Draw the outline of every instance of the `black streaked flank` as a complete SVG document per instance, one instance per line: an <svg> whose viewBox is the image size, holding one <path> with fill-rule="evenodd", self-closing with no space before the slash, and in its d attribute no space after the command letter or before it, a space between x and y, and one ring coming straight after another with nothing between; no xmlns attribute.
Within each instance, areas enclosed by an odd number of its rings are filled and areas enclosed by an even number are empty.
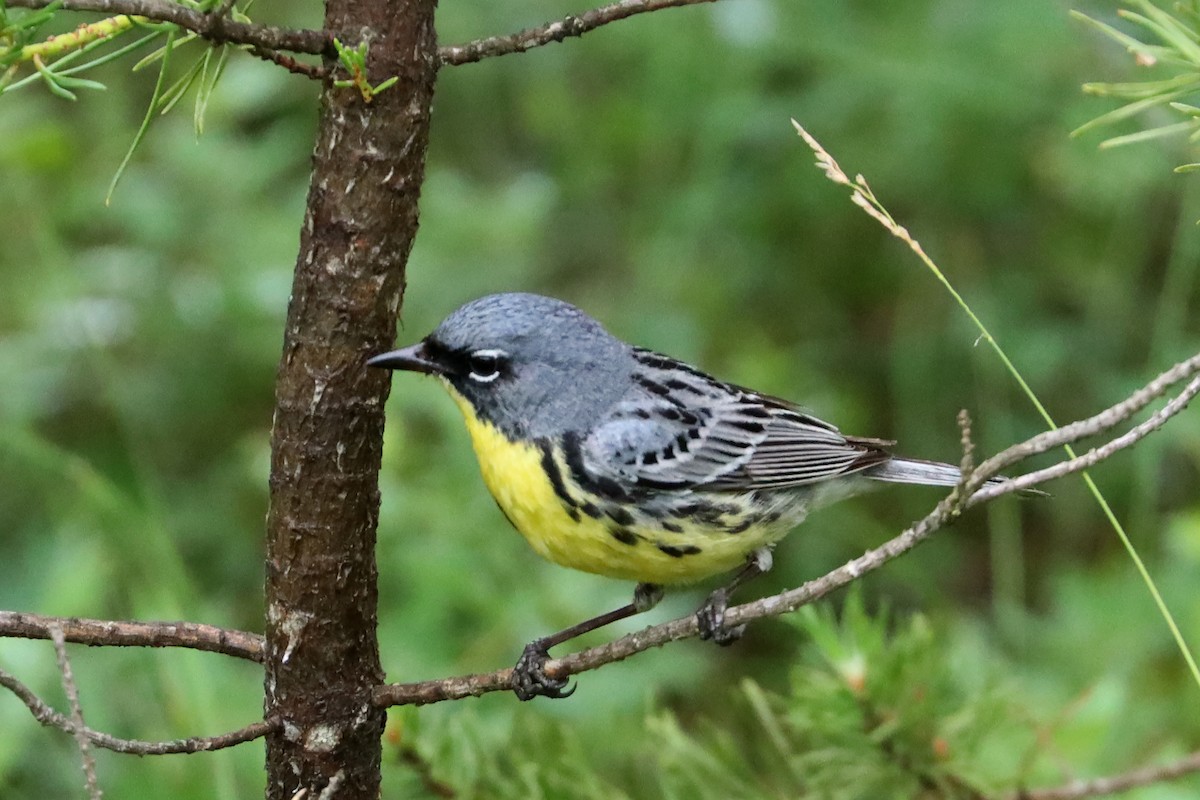
<svg viewBox="0 0 1200 800"><path fill-rule="evenodd" d="M672 517L693 519L703 524L726 527L722 517L727 515L737 517L742 510L738 505L724 503L713 503L700 500L693 502L682 504L671 509L669 513Z"/></svg>
<svg viewBox="0 0 1200 800"><path fill-rule="evenodd" d="M600 518L603 514L599 507L594 504L589 502L586 502L579 507L581 511L588 516L596 519Z"/></svg>
<svg viewBox="0 0 1200 800"><path fill-rule="evenodd" d="M679 524L663 521L659 523L663 529L675 533L682 533L684 529Z"/></svg>
<svg viewBox="0 0 1200 800"><path fill-rule="evenodd" d="M684 545L680 546L661 544L656 545L658 549L669 556L676 558L680 558L687 555L694 555L702 552L700 547L692 545Z"/></svg>
<svg viewBox="0 0 1200 800"><path fill-rule="evenodd" d="M617 506L606 506L603 513L620 525L632 525L635 521L633 516L627 509Z"/></svg>
<svg viewBox="0 0 1200 800"><path fill-rule="evenodd" d="M632 546L637 544L639 537L632 531L626 528L612 528L608 531L615 539L623 544Z"/></svg>
<svg viewBox="0 0 1200 800"><path fill-rule="evenodd" d="M670 514L676 517L685 518L694 516L697 511L700 507L698 503L687 503L676 506L670 510Z"/></svg>
<svg viewBox="0 0 1200 800"><path fill-rule="evenodd" d="M749 529L757 520L752 517L748 517L741 522L731 526L726 526L725 531L730 534L739 534Z"/></svg>

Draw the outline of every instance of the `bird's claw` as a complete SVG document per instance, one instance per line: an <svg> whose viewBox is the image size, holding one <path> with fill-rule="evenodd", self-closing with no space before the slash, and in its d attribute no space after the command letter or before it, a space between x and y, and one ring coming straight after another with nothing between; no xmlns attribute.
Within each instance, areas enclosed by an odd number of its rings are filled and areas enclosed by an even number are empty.
<svg viewBox="0 0 1200 800"><path fill-rule="evenodd" d="M699 635L702 640L710 640L721 646L728 646L739 640L747 629L745 624L726 628L724 620L728 604L728 593L724 588L713 591L697 611L696 618L699 629Z"/></svg>
<svg viewBox="0 0 1200 800"><path fill-rule="evenodd" d="M534 641L527 645L512 672L512 689L520 700L527 701L539 696L557 699L569 697L575 690L574 686L567 688L568 679L552 677L546 673L544 667L549 658L547 646L540 641Z"/></svg>

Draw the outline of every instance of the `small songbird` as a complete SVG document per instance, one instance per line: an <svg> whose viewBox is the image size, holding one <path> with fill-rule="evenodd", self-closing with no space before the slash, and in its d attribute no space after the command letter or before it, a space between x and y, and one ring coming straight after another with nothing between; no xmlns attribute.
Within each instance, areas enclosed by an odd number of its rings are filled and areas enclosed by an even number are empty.
<svg viewBox="0 0 1200 800"><path fill-rule="evenodd" d="M567 696L566 681L545 674L549 648L590 630L648 609L661 599L663 585L693 582L742 567L731 583L712 593L696 613L702 636L727 644L742 633L722 624L731 589L770 568L772 547L813 509L867 489L873 481L948 486L961 481L957 466L892 456L883 440L849 436L787 401L719 380L690 365L616 339L591 317L564 301L532 294L510 293L483 297L457 309L420 343L370 358L368 365L437 375L462 411L487 487L506 517L540 555L560 565L638 583L632 603L528 644L514 671L513 687L519 698Z"/></svg>

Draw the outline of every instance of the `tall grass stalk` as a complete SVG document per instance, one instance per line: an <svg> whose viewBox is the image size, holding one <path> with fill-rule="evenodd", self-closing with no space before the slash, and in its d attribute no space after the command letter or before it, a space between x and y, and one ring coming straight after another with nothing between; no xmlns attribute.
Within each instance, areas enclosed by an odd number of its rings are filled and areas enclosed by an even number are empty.
<svg viewBox="0 0 1200 800"><path fill-rule="evenodd" d="M987 342L1050 429L1058 427L1045 407L989 330L936 264L904 227L899 225L873 193L861 173L851 180L827 151L794 118L791 123L817 157L816 164L832 182L850 188L852 201L908 246L954 299L980 333L980 339ZM1081 474L1088 488L1134 564L1176 643L1196 684L1200 688L1200 669L1175 619L1143 561L1123 527L1090 475L1086 471ZM1077 453L1069 446L1064 446L1068 458L1074 458Z"/></svg>

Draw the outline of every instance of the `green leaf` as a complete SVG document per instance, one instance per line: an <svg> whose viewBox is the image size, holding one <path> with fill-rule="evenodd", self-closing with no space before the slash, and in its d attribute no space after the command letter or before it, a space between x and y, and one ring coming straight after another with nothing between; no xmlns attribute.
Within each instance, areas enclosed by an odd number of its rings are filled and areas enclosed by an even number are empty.
<svg viewBox="0 0 1200 800"><path fill-rule="evenodd" d="M52 93L64 99L73 101L77 100L76 95L63 86L59 77L46 67L42 63L40 59L35 59L33 62L38 74L43 80Z"/></svg>
<svg viewBox="0 0 1200 800"><path fill-rule="evenodd" d="M1187 115L1193 117L1200 117L1200 107L1178 102L1170 102L1170 107Z"/></svg>
<svg viewBox="0 0 1200 800"><path fill-rule="evenodd" d="M1127 99L1140 99L1169 93L1176 90L1189 90L1192 86L1200 84L1200 77L1194 72L1189 72L1168 79L1151 81L1114 83L1085 83L1082 88L1086 93L1098 96L1112 96Z"/></svg>
<svg viewBox="0 0 1200 800"><path fill-rule="evenodd" d="M210 69L209 64L214 51L210 49L208 55L210 60L206 60L205 67L205 73L202 77L197 92L193 116L194 131L198 137L203 133L204 125L204 118L208 104L215 89L218 81L223 74L228 61L230 49L227 45L219 48L216 52L215 65Z"/></svg>
<svg viewBox="0 0 1200 800"><path fill-rule="evenodd" d="M1076 137L1095 128L1112 124L1132 117L1148 109L1167 104L1176 98L1180 97L1188 92L1181 90L1159 96L1148 98L1127 104L1100 116L1078 127L1069 134L1072 137Z"/></svg>
<svg viewBox="0 0 1200 800"><path fill-rule="evenodd" d="M1072 18L1092 26L1105 35L1123 45L1132 53L1142 53L1146 51L1147 45L1107 24L1094 19L1079 11L1071 10L1069 13Z"/></svg>
<svg viewBox="0 0 1200 800"><path fill-rule="evenodd" d="M1100 149L1105 149L1152 140L1184 132L1195 127L1195 123L1191 121L1185 121L1111 138L1106 140L1099 145Z"/></svg>
<svg viewBox="0 0 1200 800"><path fill-rule="evenodd" d="M137 148L147 132L152 121L155 117L155 111L160 101L171 52L175 43L176 31L172 30L168 33L161 60L160 69L152 97L142 122L129 149L119 165L110 183L104 204L109 204L116 187Z"/></svg>
<svg viewBox="0 0 1200 800"><path fill-rule="evenodd" d="M0 36L10 36L22 32L30 34L42 25L50 20L63 5L63 0L56 0L43 8L31 13L24 14L10 22L11 18L5 18L5 27L0 30Z"/></svg>
<svg viewBox="0 0 1200 800"><path fill-rule="evenodd" d="M147 44L161 35L162 31L157 31L143 37L136 41L84 63L73 66L67 69L58 69L55 74L62 76L73 75L117 59ZM40 75L35 72L17 81L6 87L4 91L11 91L41 79ZM56 68L89 50L91 45L58 59L55 63Z"/></svg>
<svg viewBox="0 0 1200 800"><path fill-rule="evenodd" d="M1200 64L1200 45L1194 32L1190 30L1177 19L1146 0L1132 0L1135 4L1144 10L1149 20L1131 12L1117 12L1122 16L1133 19L1159 35L1161 39L1194 63Z"/></svg>
<svg viewBox="0 0 1200 800"><path fill-rule="evenodd" d="M165 58L168 48L165 46L149 54L137 62L130 70L136 72L164 58ZM187 32L181 36L177 42L173 45L172 49L176 49L198 38L197 34L191 32ZM178 34L179 30L176 26L172 26L174 32Z"/></svg>
<svg viewBox="0 0 1200 800"><path fill-rule="evenodd" d="M73 89L77 88L82 89L106 90L107 88L104 84L93 80L71 77L64 74L57 74L56 79L60 86Z"/></svg>
<svg viewBox="0 0 1200 800"><path fill-rule="evenodd" d="M203 65L207 58L209 50L202 57L197 59L179 79L170 87L164 91L160 100L161 106L159 110L159 115L166 115L186 93L200 74Z"/></svg>

